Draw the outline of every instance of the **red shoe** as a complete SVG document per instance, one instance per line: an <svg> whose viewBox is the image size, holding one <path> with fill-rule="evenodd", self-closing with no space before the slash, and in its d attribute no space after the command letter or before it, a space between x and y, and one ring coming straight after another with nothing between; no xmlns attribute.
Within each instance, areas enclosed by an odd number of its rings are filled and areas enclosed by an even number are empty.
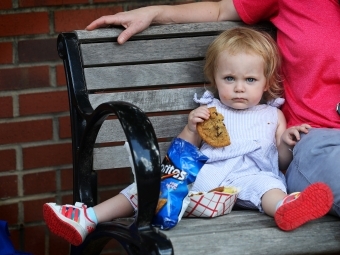
<svg viewBox="0 0 340 255"><path fill-rule="evenodd" d="M295 229L307 222L321 217L328 213L332 206L333 200L333 195L331 190L326 184L322 183L314 183L309 186L303 191L300 193L293 193L287 196L284 200L282 204L277 210L274 216L275 221L279 228L286 231L294 230Z"/></svg>
<svg viewBox="0 0 340 255"><path fill-rule="evenodd" d="M56 203L47 203L43 205L43 213L44 219L51 232L63 238L71 244L75 246L79 245L83 242L87 235L95 229L96 224L87 217L86 210L86 205L77 202L75 205L56 205Z"/></svg>

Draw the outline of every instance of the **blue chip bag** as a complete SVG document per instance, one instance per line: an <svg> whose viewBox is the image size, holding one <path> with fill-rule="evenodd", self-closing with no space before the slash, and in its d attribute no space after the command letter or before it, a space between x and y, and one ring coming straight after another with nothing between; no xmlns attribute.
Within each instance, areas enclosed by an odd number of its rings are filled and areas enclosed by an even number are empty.
<svg viewBox="0 0 340 255"><path fill-rule="evenodd" d="M159 201L156 212L152 222L153 225L162 229L172 229L180 221L190 201L188 195L191 185L196 179L198 173L208 159L197 147L186 141L176 137L172 142L164 159L161 166L162 175Z"/></svg>

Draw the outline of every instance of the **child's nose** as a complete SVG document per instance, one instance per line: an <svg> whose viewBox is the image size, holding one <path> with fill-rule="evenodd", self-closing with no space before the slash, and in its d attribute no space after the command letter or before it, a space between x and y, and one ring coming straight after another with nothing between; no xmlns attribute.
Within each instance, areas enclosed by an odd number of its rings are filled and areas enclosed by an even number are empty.
<svg viewBox="0 0 340 255"><path fill-rule="evenodd" d="M235 89L234 87L235 92L244 92L245 91L245 87L243 83L244 82L236 82L235 85Z"/></svg>

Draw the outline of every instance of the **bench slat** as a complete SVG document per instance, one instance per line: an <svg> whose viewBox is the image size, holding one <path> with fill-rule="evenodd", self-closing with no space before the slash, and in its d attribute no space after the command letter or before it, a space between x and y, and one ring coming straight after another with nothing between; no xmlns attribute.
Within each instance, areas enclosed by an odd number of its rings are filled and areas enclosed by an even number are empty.
<svg viewBox="0 0 340 255"><path fill-rule="evenodd" d="M95 148L93 154L94 157L93 162L93 169L95 170L99 170L117 168L130 167L131 165L128 159L128 152L127 152L125 147L123 146L117 146L115 147L109 147ZM170 142L161 142L160 144L159 142L160 153L162 160L166 153L168 148L170 144Z"/></svg>
<svg viewBox="0 0 340 255"><path fill-rule="evenodd" d="M121 66L100 67L92 68L85 68L84 72L88 90L93 90L108 89L145 86L166 85L196 83L201 83L205 82L203 71L203 61L191 61L189 62L167 63Z"/></svg>
<svg viewBox="0 0 340 255"><path fill-rule="evenodd" d="M178 135L183 129L187 122L188 114L181 114L179 115L171 115L151 117L149 118L152 124L156 134L157 138L165 138L174 137ZM97 136L96 143L104 143L115 142L126 141L126 138L120 123L116 118L115 120L108 120L104 122Z"/></svg>
<svg viewBox="0 0 340 255"><path fill-rule="evenodd" d="M248 254L257 255L272 254L279 255L292 254L296 255L301 254L337 254L340 250L339 234L340 222L336 217L330 216L326 216L313 222L313 224L307 224L302 227L290 232L285 232L278 229L272 217L263 214L256 211L250 211L233 211L229 214L224 216L211 219L184 219L173 229L166 231L161 231L171 239L175 251L181 251L177 254L193 255L202 254Z"/></svg>
<svg viewBox="0 0 340 255"><path fill-rule="evenodd" d="M89 97L92 107L95 108L102 103L110 101L123 101L128 102L134 104L145 112L161 112L166 111L187 110L192 109L199 106L193 100L194 93L197 92L199 98L204 92L204 88L190 87L192 88L165 89L161 90L137 91L121 92L102 94L93 94L89 95Z"/></svg>
<svg viewBox="0 0 340 255"><path fill-rule="evenodd" d="M155 25L151 26L147 29L133 36L130 40L154 36L166 37L180 35L184 35L189 36L202 33L222 32L227 29L238 26L245 26L245 24L241 22L233 22L229 21L227 22L214 22L200 23L178 24L170 24L165 26L163 25ZM76 30L75 32L78 38L79 42L84 43L91 41L99 41L116 40L119 34L123 31L123 27L114 27L112 28L105 28L93 30L94 31Z"/></svg>
<svg viewBox="0 0 340 255"><path fill-rule="evenodd" d="M215 37L213 36L201 36L198 41L197 38L178 38L140 41L129 41L122 45L118 45L118 43L113 42L86 44L81 45L83 63L84 67L96 65L105 65L134 63L142 62L157 61L155 62L173 60L177 61L196 58L203 58L208 46Z"/></svg>

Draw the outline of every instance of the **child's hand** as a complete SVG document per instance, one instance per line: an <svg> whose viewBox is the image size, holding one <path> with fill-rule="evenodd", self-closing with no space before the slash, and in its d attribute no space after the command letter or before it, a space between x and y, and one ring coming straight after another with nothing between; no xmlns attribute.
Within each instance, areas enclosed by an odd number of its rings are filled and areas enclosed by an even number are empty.
<svg viewBox="0 0 340 255"><path fill-rule="evenodd" d="M188 117L188 127L190 131L195 133L197 132L196 127L197 123L203 122L205 120L209 119L210 115L210 113L206 105L203 105L190 112L189 116Z"/></svg>
<svg viewBox="0 0 340 255"><path fill-rule="evenodd" d="M310 130L311 126L307 124L302 124L299 126L294 126L287 129L285 131L282 135L280 139L288 145L293 146L300 140L300 132L306 133L307 134L309 128Z"/></svg>

